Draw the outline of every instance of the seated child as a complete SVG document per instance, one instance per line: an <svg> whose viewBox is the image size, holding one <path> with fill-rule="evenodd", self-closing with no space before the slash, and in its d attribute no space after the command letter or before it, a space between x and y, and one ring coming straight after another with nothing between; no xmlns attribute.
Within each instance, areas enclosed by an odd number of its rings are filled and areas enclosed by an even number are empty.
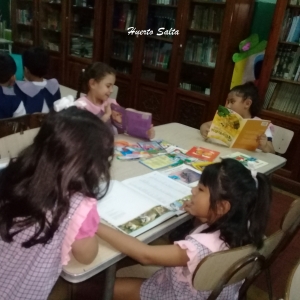
<svg viewBox="0 0 300 300"><path fill-rule="evenodd" d="M23 100L27 114L29 114L37 112L48 113L53 106L53 102L61 98L58 80L54 79L47 80L43 78L46 74L48 69L49 63L49 56L48 51L40 47L35 47L24 51L22 55L23 61L25 81L17 81L16 83L15 90L16 94Z"/></svg>
<svg viewBox="0 0 300 300"><path fill-rule="evenodd" d="M230 91L227 97L225 106L230 109L236 112L244 118L247 119L253 118L254 119L259 119L257 116L260 110L260 104L257 87L251 82L244 83L245 84L233 87ZM272 129L273 127L271 123L265 133L257 137L258 149L260 149L264 152L268 152L275 153L272 142L273 135L272 134ZM200 128L200 132L203 138L207 138L208 133L211 125L211 121L202 124Z"/></svg>
<svg viewBox="0 0 300 300"><path fill-rule="evenodd" d="M78 107L83 108L91 112L96 115L104 121L110 123L110 122L111 116L118 120L118 116L116 116L115 112L112 112L110 104L112 103L117 104L116 99L109 98L113 91L113 87L115 83L116 77L116 71L111 67L103 63L99 62L95 62L87 67L81 74L81 80L79 89L77 95L77 101L74 102ZM152 127L147 132L149 139L154 138L155 133ZM82 90L83 87L88 93L84 96L80 97L80 93ZM110 125L114 133L117 133L117 128L114 128Z"/></svg>
<svg viewBox="0 0 300 300"><path fill-rule="evenodd" d="M97 210L97 199L101 198L106 194L110 177L111 158L113 154L113 135L105 124L91 113L75 107L71 107L58 113L52 111L46 118L32 144L22 151L16 159L10 161L8 166L0 172L0 298L15 300L23 299L38 300L47 300L52 289L62 270L62 265L66 265L70 260L70 251L78 262L85 264L89 264L97 257L99 244L96 233L100 219Z"/></svg>
<svg viewBox="0 0 300 300"><path fill-rule="evenodd" d="M16 64L14 60L10 55L6 54L0 54L0 119L20 116L26 114L25 109L23 103L20 98L16 97L13 87L15 83Z"/></svg>
<svg viewBox="0 0 300 300"><path fill-rule="evenodd" d="M192 284L193 275L200 261L211 253L219 251L251 244L259 249L263 244L263 239L268 218L271 200L271 187L267 176L247 169L238 161L231 159L223 159L221 162L209 165L204 170L197 187L192 188L192 195L191 200L185 202L184 207L187 212L198 219L202 224L183 240L175 242L174 245L161 245L155 246L147 245L132 237L103 224L99 224L97 234L104 240L120 251L144 265L164 266L148 279L136 278L118 278L115 284L113 300L124 299L139 299L143 300L158 299L180 300L185 299L193 300L200 299L208 299L210 291L196 291ZM228 300L237 299L239 289L243 282L239 282L225 287L218 299Z"/></svg>

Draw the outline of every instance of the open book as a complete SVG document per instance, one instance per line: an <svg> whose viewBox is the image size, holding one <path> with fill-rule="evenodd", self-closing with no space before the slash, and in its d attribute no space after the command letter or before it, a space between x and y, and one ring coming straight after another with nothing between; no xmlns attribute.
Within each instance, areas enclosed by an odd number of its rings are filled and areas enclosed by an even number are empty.
<svg viewBox="0 0 300 300"><path fill-rule="evenodd" d="M112 103L111 106L112 113L111 118L111 122L114 127L118 133L126 133L132 136L148 139L147 132L150 128L152 123L152 114L150 113L139 111L129 108L126 109L121 106Z"/></svg>
<svg viewBox="0 0 300 300"><path fill-rule="evenodd" d="M256 119L244 119L237 113L229 109L222 106L219 106L213 120L208 134L208 138L212 141L225 145L232 148L237 148L246 149L252 151L256 149L258 145L257 138L259 135L264 134L269 125L270 121L266 120Z"/></svg>
<svg viewBox="0 0 300 300"><path fill-rule="evenodd" d="M185 200L190 199L191 192L191 188L177 182L158 172L153 172L148 174L139 176L125 180L121 182L112 180L110 185L109 190L105 197L98 202L97 207L99 215L106 221L118 229L132 236L137 236L176 215L184 213L179 208Z"/></svg>

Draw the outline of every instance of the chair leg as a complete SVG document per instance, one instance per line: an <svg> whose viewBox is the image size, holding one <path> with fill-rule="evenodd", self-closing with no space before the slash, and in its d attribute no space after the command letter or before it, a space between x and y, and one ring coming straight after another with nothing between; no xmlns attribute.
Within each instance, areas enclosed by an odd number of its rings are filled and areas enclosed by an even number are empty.
<svg viewBox="0 0 300 300"><path fill-rule="evenodd" d="M269 300L272 300L273 298L272 288L272 284L271 277L270 268L268 267L265 272L266 276L266 280L268 291L269 296Z"/></svg>

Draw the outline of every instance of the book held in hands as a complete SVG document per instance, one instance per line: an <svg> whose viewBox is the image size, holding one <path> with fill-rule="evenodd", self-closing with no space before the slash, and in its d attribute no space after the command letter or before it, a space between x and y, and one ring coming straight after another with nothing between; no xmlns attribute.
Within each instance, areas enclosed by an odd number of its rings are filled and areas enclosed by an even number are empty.
<svg viewBox="0 0 300 300"><path fill-rule="evenodd" d="M239 114L225 107L220 105L215 115L211 126L207 136L211 141L225 145L231 148L236 148L245 149L253 151L258 147L258 142L257 140L258 136L264 134L268 127L271 122L267 120L255 119L246 119L242 118Z"/></svg>
<svg viewBox="0 0 300 300"><path fill-rule="evenodd" d="M152 113L144 112L129 108L126 109L121 106L111 103L111 110L112 111L111 118L111 122L115 129L117 133L126 133L129 135L141 138L148 139L147 131L151 128L152 122Z"/></svg>

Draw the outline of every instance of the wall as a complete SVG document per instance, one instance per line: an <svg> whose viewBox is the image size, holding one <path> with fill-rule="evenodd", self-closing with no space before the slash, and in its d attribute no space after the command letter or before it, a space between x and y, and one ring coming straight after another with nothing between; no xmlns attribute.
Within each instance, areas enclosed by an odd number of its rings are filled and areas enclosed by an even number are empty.
<svg viewBox="0 0 300 300"><path fill-rule="evenodd" d="M268 40L269 32L270 32L271 24L275 8L276 0L256 0L253 19L251 29L251 33L257 33L259 36L260 40Z"/></svg>

